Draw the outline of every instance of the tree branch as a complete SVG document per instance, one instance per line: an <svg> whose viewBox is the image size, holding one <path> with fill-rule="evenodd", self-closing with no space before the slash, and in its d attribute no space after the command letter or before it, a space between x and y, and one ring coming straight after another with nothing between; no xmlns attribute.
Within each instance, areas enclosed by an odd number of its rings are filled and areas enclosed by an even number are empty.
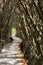
<svg viewBox="0 0 43 65"><path fill-rule="evenodd" d="M32 1L33 3L36 8L36 10L39 15L39 17L42 21L43 23L43 16L42 16L40 11L38 7L36 5L33 0Z"/></svg>

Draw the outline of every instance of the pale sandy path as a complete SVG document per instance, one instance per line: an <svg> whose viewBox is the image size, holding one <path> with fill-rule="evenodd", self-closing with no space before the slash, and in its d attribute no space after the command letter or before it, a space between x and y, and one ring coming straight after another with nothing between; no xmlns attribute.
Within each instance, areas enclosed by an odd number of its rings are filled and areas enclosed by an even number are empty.
<svg viewBox="0 0 43 65"><path fill-rule="evenodd" d="M20 46L21 40L21 39L17 37L14 36L13 38L14 40L12 43L5 46L4 47L1 52L0 55L0 65L27 65L25 59L24 61L24 56L20 49L19 44Z"/></svg>

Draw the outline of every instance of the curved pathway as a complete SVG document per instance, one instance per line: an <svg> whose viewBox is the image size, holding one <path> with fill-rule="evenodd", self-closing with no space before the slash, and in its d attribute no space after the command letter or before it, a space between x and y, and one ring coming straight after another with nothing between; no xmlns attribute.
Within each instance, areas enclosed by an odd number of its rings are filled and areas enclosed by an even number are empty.
<svg viewBox="0 0 43 65"><path fill-rule="evenodd" d="M24 57L21 51L19 46L21 42L21 39L15 36L13 37L14 41L13 42L8 44L4 46L0 54L0 65L27 65L25 59L24 61Z"/></svg>

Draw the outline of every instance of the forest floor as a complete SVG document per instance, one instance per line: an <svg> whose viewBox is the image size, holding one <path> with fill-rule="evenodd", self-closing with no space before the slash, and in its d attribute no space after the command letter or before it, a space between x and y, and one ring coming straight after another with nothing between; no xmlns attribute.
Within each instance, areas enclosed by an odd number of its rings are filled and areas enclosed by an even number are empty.
<svg viewBox="0 0 43 65"><path fill-rule="evenodd" d="M21 40L21 39L15 36L13 36L13 38L14 40L10 43L4 46L2 50L1 49L0 58L0 65L27 65L25 59L24 61L24 56L20 49L19 44L20 46Z"/></svg>

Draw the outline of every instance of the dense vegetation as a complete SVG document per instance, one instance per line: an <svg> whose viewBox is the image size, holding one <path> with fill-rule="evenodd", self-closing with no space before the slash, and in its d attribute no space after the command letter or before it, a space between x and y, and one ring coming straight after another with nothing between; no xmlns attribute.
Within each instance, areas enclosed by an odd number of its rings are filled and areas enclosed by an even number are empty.
<svg viewBox="0 0 43 65"><path fill-rule="evenodd" d="M13 0L1 0L2 2L1 1L0 15L0 27L1 25L0 30L0 40L1 38L6 40L7 38L8 40L10 33L9 35L10 29L13 27L11 26L15 26L17 31L17 34L16 35L20 37L21 37L22 41L23 40L20 46L22 51L24 54L24 56L26 60L28 65L40 65L38 64L43 65L43 0L15 0L17 1Z"/></svg>

